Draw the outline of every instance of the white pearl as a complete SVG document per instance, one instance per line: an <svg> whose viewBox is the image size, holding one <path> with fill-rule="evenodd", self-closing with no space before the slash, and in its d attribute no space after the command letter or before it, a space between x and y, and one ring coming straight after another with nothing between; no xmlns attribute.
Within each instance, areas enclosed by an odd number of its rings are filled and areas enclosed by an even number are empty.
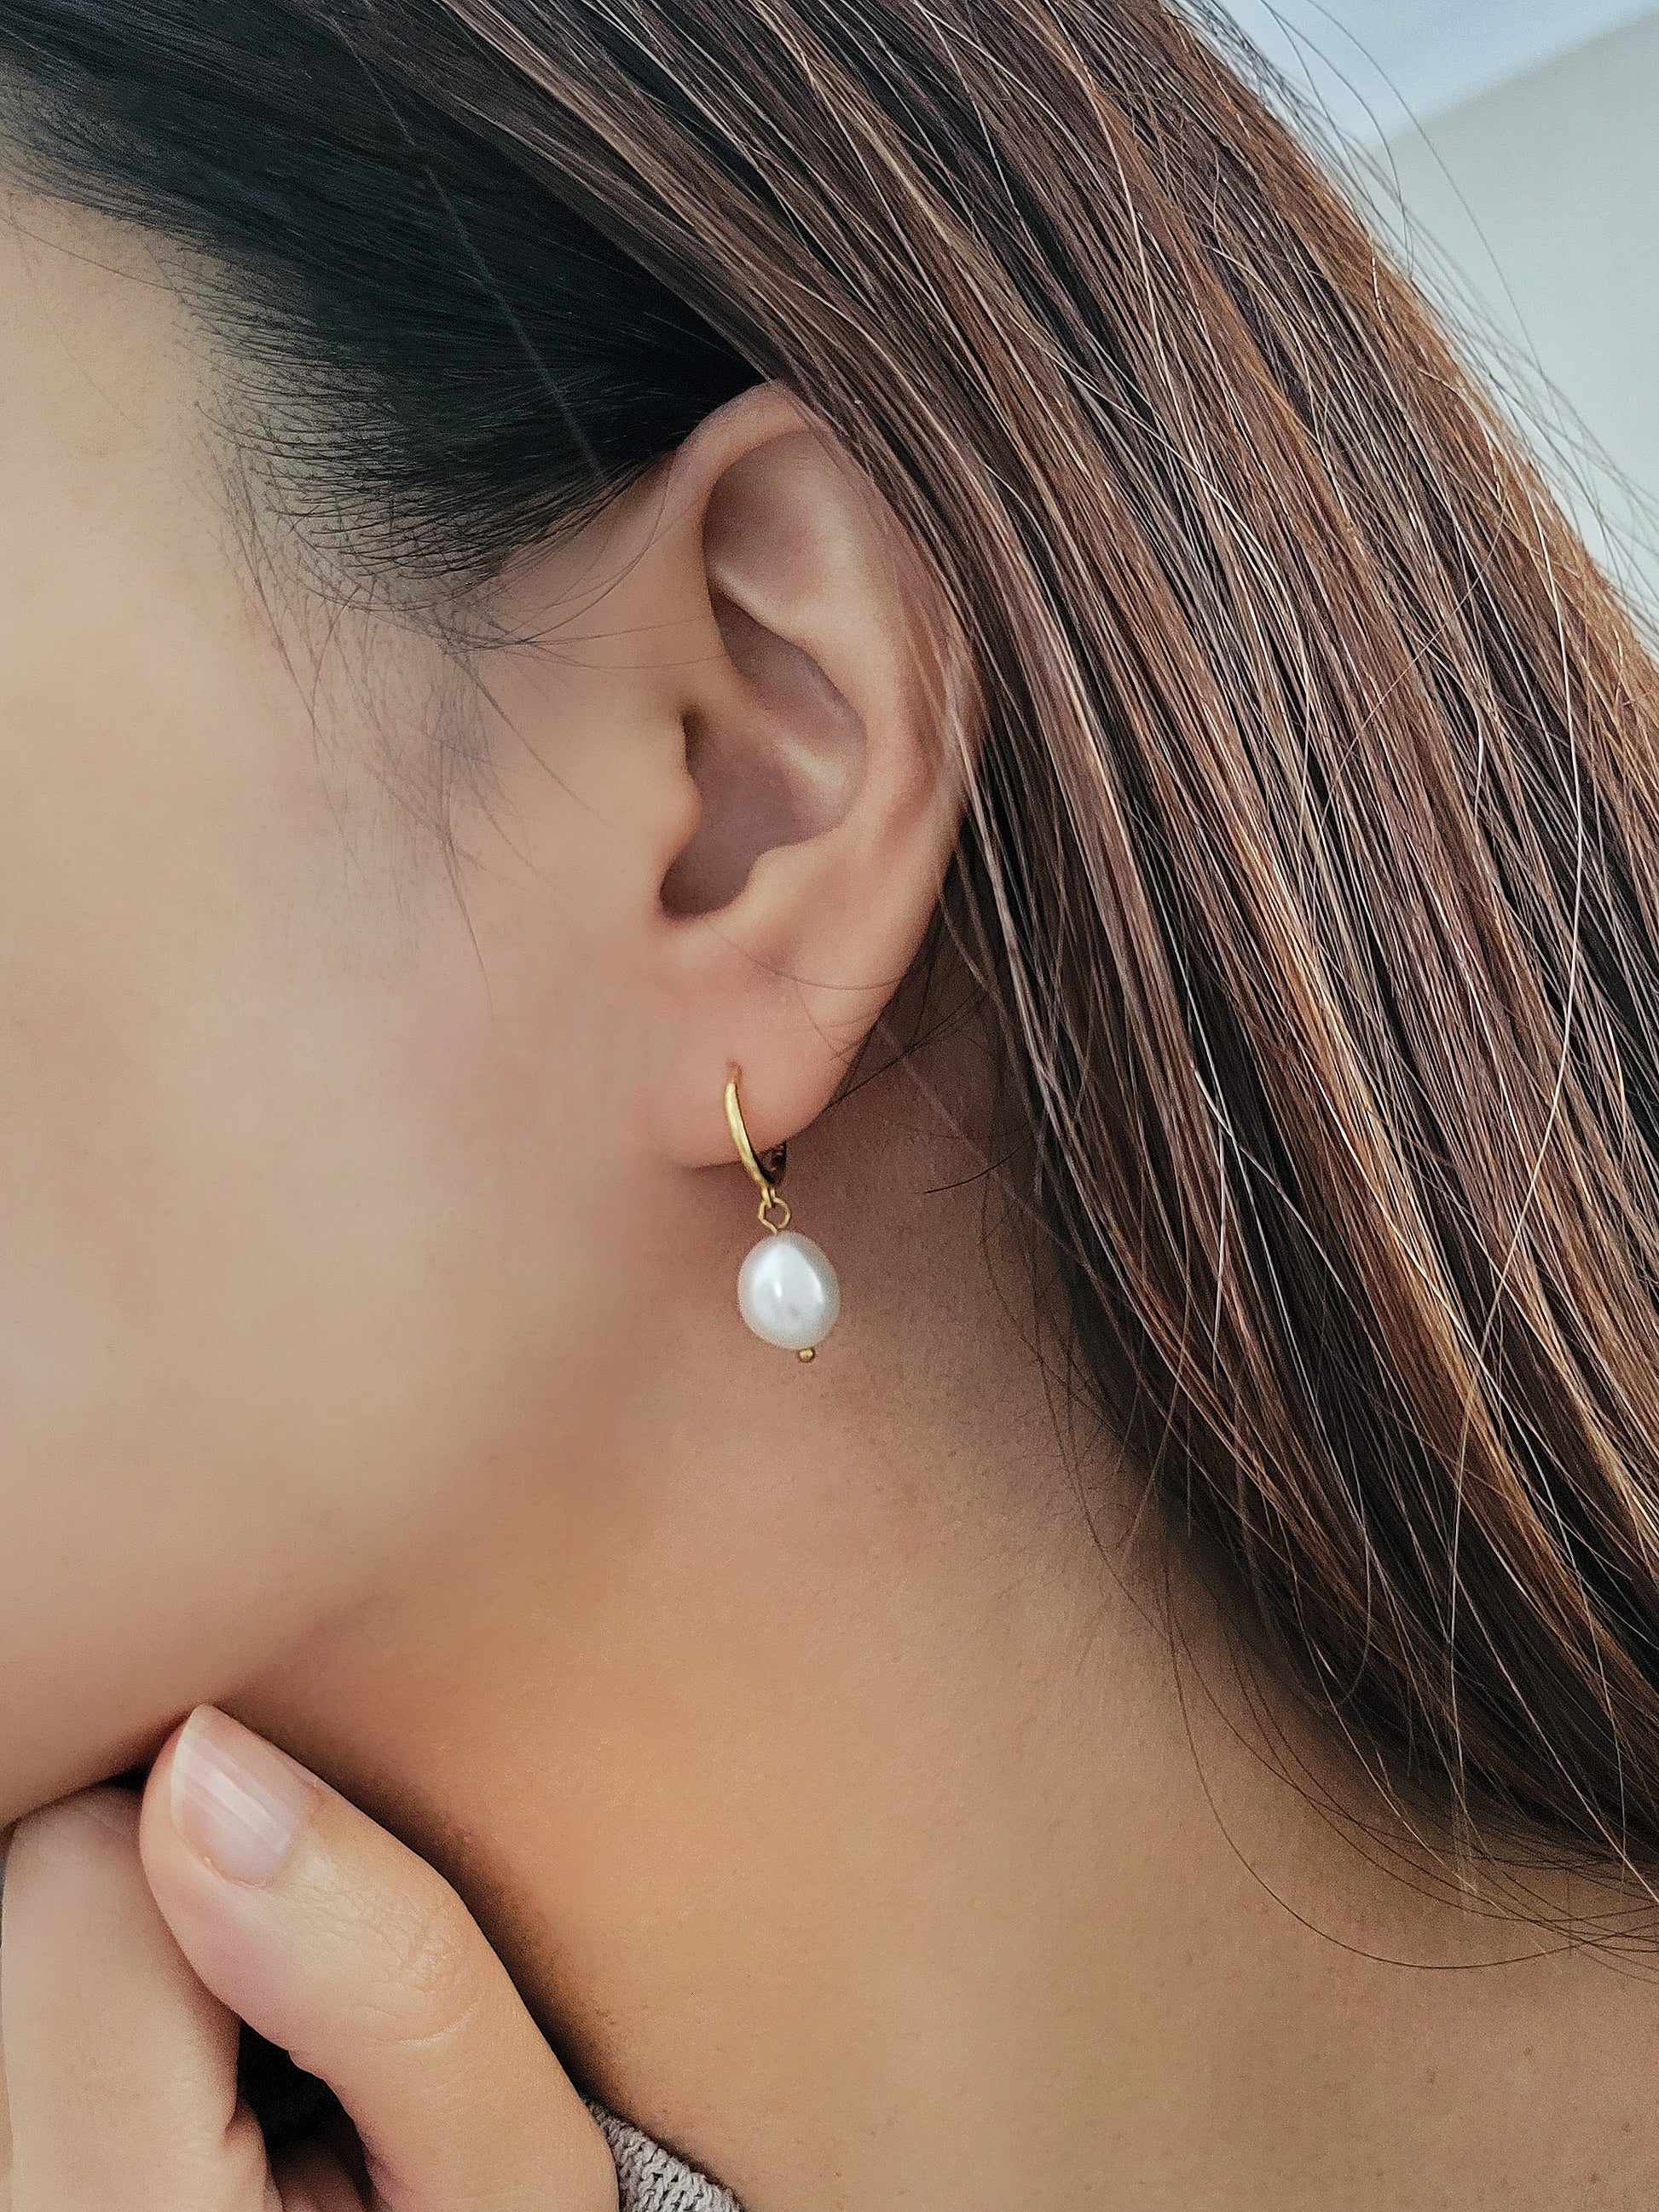
<svg viewBox="0 0 1659 2212"><path fill-rule="evenodd" d="M766 1236L745 1257L738 1277L738 1301L744 1321L758 1337L781 1348L799 1352L813 1348L827 1336L837 1319L840 1305L839 1281L829 1258L815 1243L794 1231L787 1230Z"/></svg>

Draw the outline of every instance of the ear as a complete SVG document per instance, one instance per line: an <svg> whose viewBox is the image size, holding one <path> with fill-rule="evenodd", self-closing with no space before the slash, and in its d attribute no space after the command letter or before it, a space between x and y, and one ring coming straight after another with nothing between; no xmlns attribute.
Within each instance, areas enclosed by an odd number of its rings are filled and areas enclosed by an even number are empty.
<svg viewBox="0 0 1659 2212"><path fill-rule="evenodd" d="M696 793L690 827L662 876L648 954L659 1030L645 1116L663 1154L687 1166L731 1158L722 1101L729 1066L740 1064L744 1114L757 1149L770 1149L820 1114L918 951L940 893L963 811L962 653L932 578L866 477L781 385L755 386L708 416L676 453L665 485L655 587L702 636L680 673L684 771Z"/></svg>

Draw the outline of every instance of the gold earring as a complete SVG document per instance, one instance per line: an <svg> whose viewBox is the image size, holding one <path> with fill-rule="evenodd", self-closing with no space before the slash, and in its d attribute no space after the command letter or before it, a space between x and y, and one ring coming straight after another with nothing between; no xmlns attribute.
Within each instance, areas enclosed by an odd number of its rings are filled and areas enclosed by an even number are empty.
<svg viewBox="0 0 1659 2212"><path fill-rule="evenodd" d="M787 1166L787 1141L759 1158L749 1138L738 1095L740 1066L731 1065L724 1094L727 1122L739 1158L761 1194L757 1216L769 1232L749 1253L738 1273L738 1308L746 1324L764 1341L796 1352L802 1362L811 1361L838 1318L841 1294L835 1268L819 1246L790 1228L791 1210L776 1188Z"/></svg>

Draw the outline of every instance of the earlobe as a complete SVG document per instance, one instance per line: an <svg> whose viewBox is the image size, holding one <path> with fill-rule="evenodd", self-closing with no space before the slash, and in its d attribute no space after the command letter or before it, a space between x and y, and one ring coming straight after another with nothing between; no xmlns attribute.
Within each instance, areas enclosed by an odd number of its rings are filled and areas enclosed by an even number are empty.
<svg viewBox="0 0 1659 2212"><path fill-rule="evenodd" d="M740 1062L753 1141L762 1151L799 1132L828 1104L853 1057L915 957L939 897L961 812L959 734L940 726L939 689L921 678L944 617L929 601L918 561L907 563L890 513L848 459L780 386L747 392L702 424L677 457L667 504L692 503L701 525L683 533L711 637L720 641L686 684L684 764L699 798L695 829L664 875L656 968L665 1033L649 1114L658 1143L684 1165L713 1164L732 1157L722 1102L729 1066Z"/></svg>

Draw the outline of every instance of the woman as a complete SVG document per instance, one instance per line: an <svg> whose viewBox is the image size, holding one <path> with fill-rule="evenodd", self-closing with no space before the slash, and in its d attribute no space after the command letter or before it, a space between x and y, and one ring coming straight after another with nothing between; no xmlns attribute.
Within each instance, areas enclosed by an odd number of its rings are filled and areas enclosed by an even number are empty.
<svg viewBox="0 0 1659 2212"><path fill-rule="evenodd" d="M0 1819L15 1821L3 1949L15 2209L603 2203L714 2200L702 2168L752 2212L824 2206L1634 2207L1659 2187L1659 2008L1644 1975L1659 1828L1659 692L1639 638L1401 277L1215 45L1152 0L0 0L9 218L0 243L4 1544ZM309 2148L234 2100L239 2020L339 2094Z"/></svg>

